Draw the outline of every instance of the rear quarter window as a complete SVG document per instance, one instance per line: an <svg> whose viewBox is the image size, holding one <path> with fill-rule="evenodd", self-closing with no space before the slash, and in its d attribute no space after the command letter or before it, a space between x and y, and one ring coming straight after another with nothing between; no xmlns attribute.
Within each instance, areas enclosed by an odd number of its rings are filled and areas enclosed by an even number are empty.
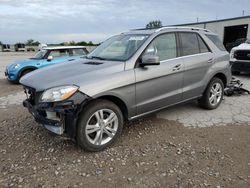
<svg viewBox="0 0 250 188"><path fill-rule="evenodd" d="M226 51L226 49L223 44L222 42L217 35L212 35L206 34L206 35L216 46L216 47L222 51Z"/></svg>

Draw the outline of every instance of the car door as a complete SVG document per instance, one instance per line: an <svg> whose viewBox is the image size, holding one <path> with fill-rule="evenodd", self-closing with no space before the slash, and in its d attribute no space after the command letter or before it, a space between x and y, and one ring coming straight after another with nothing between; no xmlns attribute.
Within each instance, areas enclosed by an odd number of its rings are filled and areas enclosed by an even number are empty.
<svg viewBox="0 0 250 188"><path fill-rule="evenodd" d="M150 66L142 67L138 66L135 70L136 82L136 93L137 115L149 112L171 105L177 103L181 100L182 96L183 70L182 63L177 59L178 55L177 38L175 33L167 33L158 36L154 39L146 49L142 55L149 54L153 54L159 56L160 65L154 66Z"/></svg>
<svg viewBox="0 0 250 188"><path fill-rule="evenodd" d="M190 32L181 32L179 33L178 34L180 39L181 49L181 55L180 59L182 62L185 70L184 74L183 85L183 100L186 100L194 98L201 95L204 90L206 81L204 80L206 75L209 70L209 69L214 62L213 56L210 49L209 49L207 45L198 33Z"/></svg>

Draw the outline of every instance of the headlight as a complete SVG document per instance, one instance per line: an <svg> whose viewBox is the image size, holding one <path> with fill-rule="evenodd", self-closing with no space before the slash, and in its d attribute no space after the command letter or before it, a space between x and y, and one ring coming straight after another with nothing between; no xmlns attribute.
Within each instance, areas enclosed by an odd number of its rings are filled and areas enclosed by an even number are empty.
<svg viewBox="0 0 250 188"><path fill-rule="evenodd" d="M20 67L20 65L18 64L13 64L13 68L16 69Z"/></svg>
<svg viewBox="0 0 250 188"><path fill-rule="evenodd" d="M65 100L69 98L77 91L79 87L75 86L59 86L61 87L57 87L49 89L43 92L43 93L40 99L40 102L54 102L61 101Z"/></svg>

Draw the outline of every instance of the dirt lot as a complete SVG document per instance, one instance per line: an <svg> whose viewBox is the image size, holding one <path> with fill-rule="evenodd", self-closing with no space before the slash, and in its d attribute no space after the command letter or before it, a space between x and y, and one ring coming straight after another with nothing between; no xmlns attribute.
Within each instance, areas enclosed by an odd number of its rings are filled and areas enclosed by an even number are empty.
<svg viewBox="0 0 250 188"><path fill-rule="evenodd" d="M0 182L0 187L151 187L214 187L219 188L226 187L250 187L250 109L249 96L226 97L220 108L214 111L207 111L199 109L195 102L171 108L149 117L126 124L122 137L115 145L105 151L96 153L89 153L81 150L70 140L50 134L36 123L28 112L21 106L21 102L24 97L21 86L9 84L5 79L0 80ZM250 90L250 75L239 76ZM0 53L0 68L4 58L9 60L17 58L13 53L4 57Z"/></svg>

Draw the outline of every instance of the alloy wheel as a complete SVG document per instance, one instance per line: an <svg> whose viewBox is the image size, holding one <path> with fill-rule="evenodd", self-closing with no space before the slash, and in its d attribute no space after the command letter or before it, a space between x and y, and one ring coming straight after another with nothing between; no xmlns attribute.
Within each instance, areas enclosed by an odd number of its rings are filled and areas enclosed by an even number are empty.
<svg viewBox="0 0 250 188"><path fill-rule="evenodd" d="M212 87L211 87L209 99L210 104L214 106L218 104L220 101L222 97L222 88L221 84L217 82L218 83L214 83Z"/></svg>
<svg viewBox="0 0 250 188"><path fill-rule="evenodd" d="M115 112L110 109L100 109L91 115L87 122L86 128L85 129L85 133L87 138L90 143L96 145L100 146L105 144L111 141L116 134L119 126L118 118Z"/></svg>

